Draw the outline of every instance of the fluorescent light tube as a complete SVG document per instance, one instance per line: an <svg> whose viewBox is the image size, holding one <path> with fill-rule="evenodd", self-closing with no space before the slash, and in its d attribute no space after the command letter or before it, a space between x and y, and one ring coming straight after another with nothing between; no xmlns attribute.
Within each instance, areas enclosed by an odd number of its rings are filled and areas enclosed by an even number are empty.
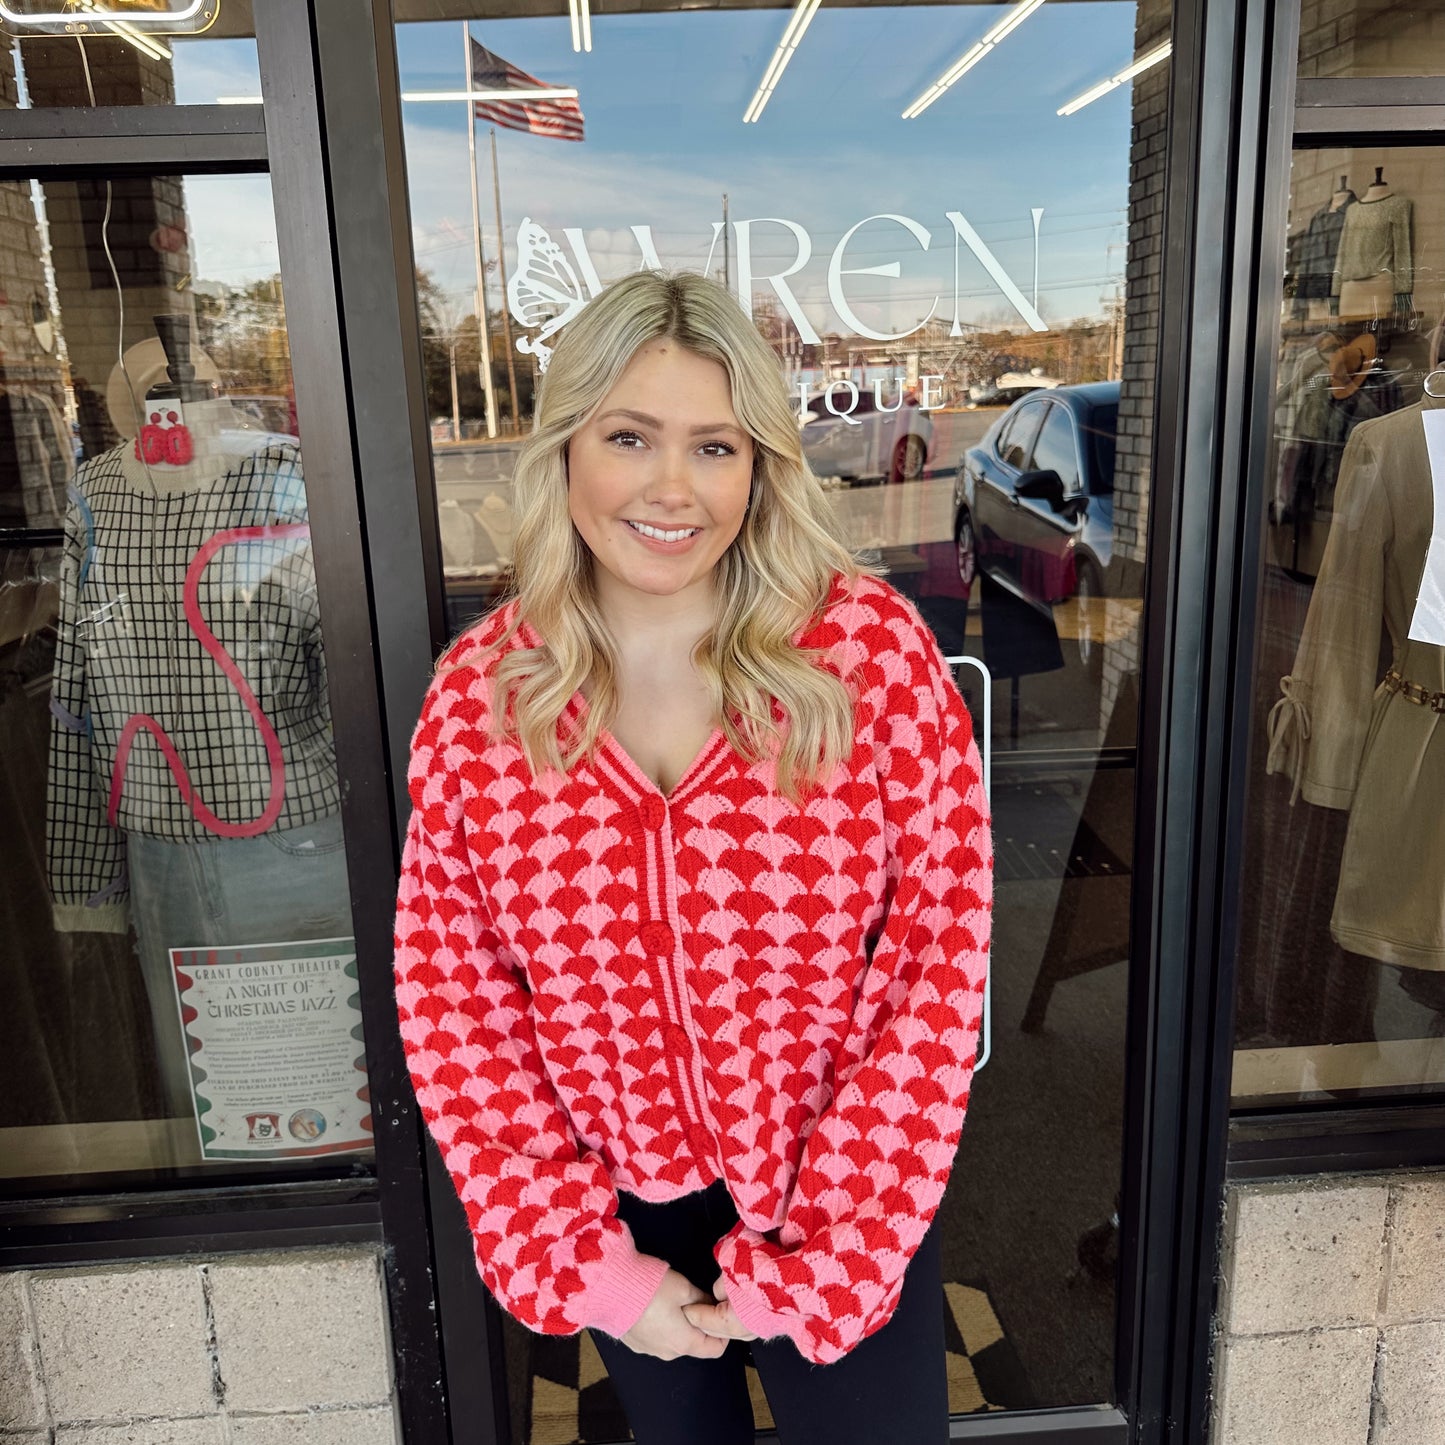
<svg viewBox="0 0 1445 1445"><path fill-rule="evenodd" d="M130 24L123 22L102 21L106 28L146 55L159 61L172 60L172 52L162 44L138 31Z"/></svg>
<svg viewBox="0 0 1445 1445"><path fill-rule="evenodd" d="M576 88L519 88L506 90L442 91L402 92L401 97L405 102L457 101L493 101L551 99L575 99L580 94Z"/></svg>
<svg viewBox="0 0 1445 1445"><path fill-rule="evenodd" d="M993 27L984 37L984 43L996 44L1031 15L1043 4L1045 0L1022 0L1019 4Z"/></svg>
<svg viewBox="0 0 1445 1445"><path fill-rule="evenodd" d="M938 99L959 79L976 65L997 46L999 42L1020 25L1044 4L1046 0L1021 0L988 31L983 38L972 46L901 114L903 119L911 119L918 116Z"/></svg>
<svg viewBox="0 0 1445 1445"><path fill-rule="evenodd" d="M743 124L755 122L761 114L777 83L801 40L819 5L822 0L799 0L761 81L743 117Z"/></svg>
<svg viewBox="0 0 1445 1445"><path fill-rule="evenodd" d="M1168 58L1172 53L1172 41L1167 41L1145 54L1111 77L1097 84L1058 109L1057 114L1061 116L1071 115L1157 64Z"/></svg>
<svg viewBox="0 0 1445 1445"><path fill-rule="evenodd" d="M591 52L590 0L569 0L569 8L573 50Z"/></svg>

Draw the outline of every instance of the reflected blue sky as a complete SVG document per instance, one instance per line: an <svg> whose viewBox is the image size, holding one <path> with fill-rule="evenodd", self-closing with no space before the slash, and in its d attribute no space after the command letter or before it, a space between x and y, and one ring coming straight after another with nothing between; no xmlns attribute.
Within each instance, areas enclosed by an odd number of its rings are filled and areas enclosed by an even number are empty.
<svg viewBox="0 0 1445 1445"><path fill-rule="evenodd" d="M758 123L740 121L791 13L789 8L593 16L593 52L574 53L565 12L549 18L473 21L472 33L498 54L549 83L578 88L588 136L580 145L499 128L497 143L509 267L516 267L516 226L528 215L562 243L562 228L578 227L603 280L635 268L640 258L630 226L647 225L664 264L702 267L728 192L732 219L787 217L808 231L813 256L788 283L818 329L840 329L825 288L829 254L847 229L867 216L894 211L918 220L933 236L927 254L896 225L872 222L849 243L848 266L900 262L900 278L848 277L847 295L867 324L892 331L918 324L937 296L936 316L1021 326L1019 315L966 249L957 258L947 210L961 210L1027 297L1033 297L1035 254L1031 208L1043 207L1037 259L1039 310L1052 323L1098 314L1124 273L1132 87L1125 85L1069 118L1056 109L1133 59L1135 6L1129 0L1044 5L919 118L903 121L906 106L1008 10L1009 6L821 7ZM417 261L467 311L473 284L465 104L406 103L404 115ZM193 212L199 275L250 280L267 231L243 207L204 207ZM182 102L259 91L253 42L177 45L177 89ZM403 90L459 89L464 83L461 22L399 25L397 39ZM758 271L788 263L796 254L796 239L778 225L752 228ZM487 126L478 123L484 231L488 254L496 255Z"/></svg>
<svg viewBox="0 0 1445 1445"><path fill-rule="evenodd" d="M631 225L651 225L663 263L702 266L727 191L732 218L788 217L805 227L813 243L812 261L789 282L817 327L836 327L825 292L828 255L850 225L882 211L917 219L934 237L927 255L897 227L878 222L854 238L847 255L854 266L900 261L900 279L849 277L848 296L864 319L884 330L917 324L936 294L945 317L952 312L954 248L947 210L961 210L1027 295L1032 295L1034 249L1031 207L1044 207L1039 246L1039 306L1047 320L1094 314L1124 268L1131 88L1124 86L1072 117L1058 117L1059 106L1133 59L1134 4L1115 2L1044 5L917 120L900 119L908 104L1009 9L1004 6L820 8L758 124L740 121L786 24L788 9L595 16L592 54L573 53L566 17L473 22L472 33L500 56L549 83L578 88L588 137L579 145L499 128L498 149L509 264L515 255L515 227L524 215L540 221L559 242L561 227L581 227L604 280L639 263ZM404 108L418 260L450 291L471 287L470 216L464 104L413 103ZM398 44L403 91L460 88L464 83L461 25L455 23L400 26ZM977 262L965 252L958 277L962 320L1020 320ZM785 262L796 254L794 238L778 227L760 227L754 241L765 257ZM483 126L483 225L492 246L491 190Z"/></svg>

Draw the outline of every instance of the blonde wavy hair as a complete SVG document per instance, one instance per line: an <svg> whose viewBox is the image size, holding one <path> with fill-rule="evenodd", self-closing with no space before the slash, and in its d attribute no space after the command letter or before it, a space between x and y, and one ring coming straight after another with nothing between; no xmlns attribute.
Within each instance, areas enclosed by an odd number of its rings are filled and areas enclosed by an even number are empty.
<svg viewBox="0 0 1445 1445"><path fill-rule="evenodd" d="M693 662L708 687L728 741L750 764L772 755L779 789L794 803L851 755L855 742L854 695L837 675L818 665L824 652L796 647L791 638L820 615L836 573L849 580L882 573L859 562L847 546L825 493L802 455L798 426L777 359L729 291L716 282L693 273L642 270L606 287L562 333L542 382L531 436L520 453L514 472L514 579L508 595L520 600L513 622L494 643L492 736L519 740L535 779L546 767L566 772L584 755L589 758L618 710L619 651L597 604L593 556L569 517L566 458L571 437L595 414L641 346L662 337L723 366L729 379L733 411L755 443L750 505L738 536L716 565L717 620L692 651ZM589 707L564 756L558 746L557 724L566 704L586 683ZM546 641L542 647L503 649L524 620ZM775 699L790 723L785 735L773 717Z"/></svg>

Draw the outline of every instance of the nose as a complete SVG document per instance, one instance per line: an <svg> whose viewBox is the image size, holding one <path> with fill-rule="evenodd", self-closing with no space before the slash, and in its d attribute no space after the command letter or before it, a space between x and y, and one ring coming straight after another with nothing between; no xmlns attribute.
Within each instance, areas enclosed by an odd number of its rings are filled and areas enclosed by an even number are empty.
<svg viewBox="0 0 1445 1445"><path fill-rule="evenodd" d="M692 505L694 496L690 467L690 454L686 447L667 446L659 449L658 464L644 494L645 501L650 505L658 505L670 510L681 510Z"/></svg>

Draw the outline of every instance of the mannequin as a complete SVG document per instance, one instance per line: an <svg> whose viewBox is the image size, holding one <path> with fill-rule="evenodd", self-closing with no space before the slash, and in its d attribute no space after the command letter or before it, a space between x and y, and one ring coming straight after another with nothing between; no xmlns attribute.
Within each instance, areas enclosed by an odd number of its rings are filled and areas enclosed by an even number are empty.
<svg viewBox="0 0 1445 1445"><path fill-rule="evenodd" d="M1385 199L1393 194L1390 186L1383 178L1383 167L1376 167L1373 181L1367 190L1363 200L1368 203L1373 203Z"/></svg>
<svg viewBox="0 0 1445 1445"><path fill-rule="evenodd" d="M1414 262L1413 255L1413 203L1395 193L1385 180L1382 167L1376 167L1374 180L1361 200L1346 209L1334 271L1332 289L1341 319L1380 320L1413 311Z"/></svg>
<svg viewBox="0 0 1445 1445"><path fill-rule="evenodd" d="M156 319L161 351L128 352L108 390L122 444L81 464L66 521L59 636L53 672L46 856L57 931L136 932L139 963L151 1005L164 1105L172 1117L192 1114L191 1077L170 964L170 949L350 936L351 928L336 771L299 446L245 424L191 353L189 317Z"/></svg>
<svg viewBox="0 0 1445 1445"><path fill-rule="evenodd" d="M1318 321L1327 320L1331 311L1331 287L1347 208L1356 200L1354 192L1348 188L1346 176L1340 176L1340 183L1327 204L1312 216L1306 230L1295 238L1292 271L1295 277L1295 316Z"/></svg>
<svg viewBox="0 0 1445 1445"><path fill-rule="evenodd" d="M1408 636L1431 536L1434 507L1423 414L1445 406L1429 389L1419 404L1361 422L1352 432L1341 463L1329 537L1291 672L1281 680L1281 699L1270 714L1267 771L1290 775L1295 795L1316 806L1345 811L1349 819L1329 931L1346 951L1409 969L1445 971L1445 826L1437 803L1445 784L1445 735L1430 700L1439 695L1445 705L1445 648ZM1392 667L1381 683L1379 654L1382 625L1389 633Z"/></svg>

